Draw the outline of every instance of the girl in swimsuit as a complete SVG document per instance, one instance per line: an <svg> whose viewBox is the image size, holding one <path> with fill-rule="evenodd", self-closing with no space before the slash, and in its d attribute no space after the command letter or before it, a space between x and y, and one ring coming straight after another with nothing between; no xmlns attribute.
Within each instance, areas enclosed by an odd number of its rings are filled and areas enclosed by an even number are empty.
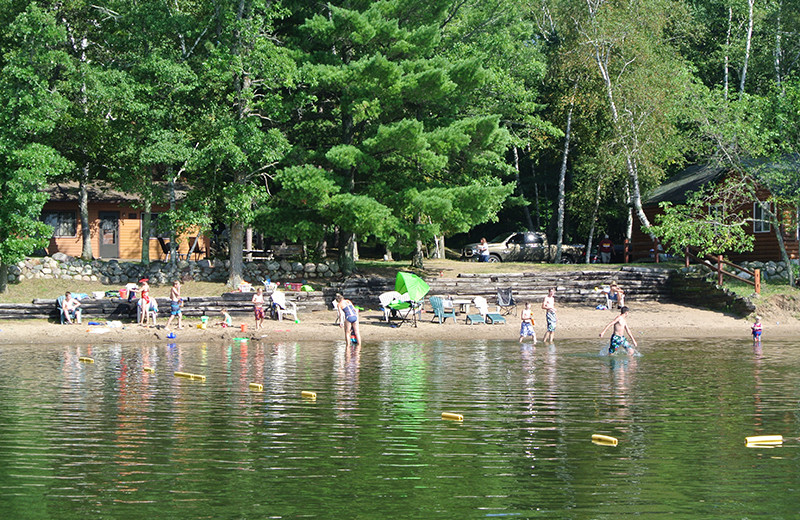
<svg viewBox="0 0 800 520"><path fill-rule="evenodd" d="M340 327L344 327L345 338L348 343L350 342L351 334L356 338L356 346L361 347L361 339L358 321L358 311L350 300L345 299L341 294L336 294L337 308L339 315Z"/></svg>

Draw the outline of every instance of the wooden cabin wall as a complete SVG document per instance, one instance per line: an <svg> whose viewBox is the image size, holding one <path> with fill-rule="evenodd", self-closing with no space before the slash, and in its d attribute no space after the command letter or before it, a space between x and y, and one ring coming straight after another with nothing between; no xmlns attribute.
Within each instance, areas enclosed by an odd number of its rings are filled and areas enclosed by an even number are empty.
<svg viewBox="0 0 800 520"><path fill-rule="evenodd" d="M779 245L773 229L768 232L761 232L757 233L753 231L753 223L748 223L746 232L754 237L754 246L752 252L740 253L725 253L725 257L734 262L753 261L782 261ZM790 259L800 259L800 243L797 236L797 215L795 209L788 209L786 217L791 214L792 218L786 218L783 233L783 237ZM641 230L641 226L636 220L633 231L631 242L631 260L635 260L649 257L653 244L649 236ZM655 223L656 216L662 213L658 206L645 206L644 211L651 223ZM747 204L748 214L752 216L752 204ZM766 197L768 193L761 191L758 196ZM744 209L743 205L740 209Z"/></svg>
<svg viewBox="0 0 800 520"><path fill-rule="evenodd" d="M89 216L93 256L99 259L99 213L107 211L119 212L119 260L134 261L141 260L142 241L141 234L141 211L135 208L112 203L90 203L89 210ZM75 236L65 237L52 237L47 251L51 255L56 252L61 252L74 257L80 257L82 250L82 229L77 204L72 202L47 202L42 211L70 211L75 213L77 223ZM151 262L165 258L157 238L151 238L148 242ZM177 238L179 245L178 252L185 256L191 246L194 234L187 234ZM198 248L207 251L208 247L208 238L202 235L198 243ZM156 213L167 210L167 207L158 207L151 210Z"/></svg>

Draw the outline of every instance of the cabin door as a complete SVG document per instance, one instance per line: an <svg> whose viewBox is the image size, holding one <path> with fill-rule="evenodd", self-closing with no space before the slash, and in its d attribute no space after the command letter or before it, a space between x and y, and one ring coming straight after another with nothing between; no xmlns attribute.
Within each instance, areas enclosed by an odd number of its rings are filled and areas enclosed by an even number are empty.
<svg viewBox="0 0 800 520"><path fill-rule="evenodd" d="M99 221L99 258L119 258L119 224L120 212L108 211L102 211L98 213Z"/></svg>

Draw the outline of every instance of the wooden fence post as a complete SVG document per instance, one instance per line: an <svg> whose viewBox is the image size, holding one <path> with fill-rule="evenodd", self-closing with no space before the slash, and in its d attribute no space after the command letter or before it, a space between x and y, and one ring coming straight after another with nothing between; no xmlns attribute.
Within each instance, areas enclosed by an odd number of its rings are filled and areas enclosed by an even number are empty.
<svg viewBox="0 0 800 520"><path fill-rule="evenodd" d="M718 276L718 284L720 287L723 286L723 256L719 254L717 258L718 262L717 268Z"/></svg>
<svg viewBox="0 0 800 520"><path fill-rule="evenodd" d="M754 289L756 294L760 294L761 290L761 270L759 269L754 269Z"/></svg>
<svg viewBox="0 0 800 520"><path fill-rule="evenodd" d="M685 249L685 266L687 269L690 265L689 250L689 246L686 246Z"/></svg>

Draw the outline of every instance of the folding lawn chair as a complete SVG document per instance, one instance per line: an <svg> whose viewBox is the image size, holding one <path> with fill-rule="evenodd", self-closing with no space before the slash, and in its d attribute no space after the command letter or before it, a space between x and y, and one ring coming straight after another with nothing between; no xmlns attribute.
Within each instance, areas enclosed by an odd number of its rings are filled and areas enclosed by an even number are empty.
<svg viewBox="0 0 800 520"><path fill-rule="evenodd" d="M498 308L502 310L505 315L512 314L516 315L516 302L513 296L512 288L503 288L505 289L497 288L497 304Z"/></svg>

